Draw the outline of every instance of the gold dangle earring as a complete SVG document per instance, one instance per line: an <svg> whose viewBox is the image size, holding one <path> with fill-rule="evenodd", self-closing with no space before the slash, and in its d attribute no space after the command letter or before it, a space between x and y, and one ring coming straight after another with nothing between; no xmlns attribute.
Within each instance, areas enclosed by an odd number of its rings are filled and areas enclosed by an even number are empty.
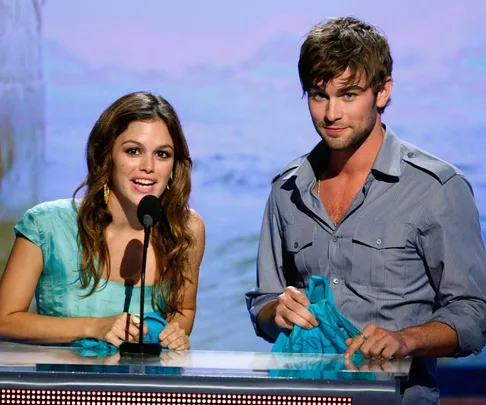
<svg viewBox="0 0 486 405"><path fill-rule="evenodd" d="M167 191L168 190L170 189L169 182L171 182L173 180L173 176L172 171L169 178L169 181L166 187Z"/></svg>
<svg viewBox="0 0 486 405"><path fill-rule="evenodd" d="M109 197L110 191L109 187L106 183L103 188L104 197L104 201L107 206L108 204Z"/></svg>

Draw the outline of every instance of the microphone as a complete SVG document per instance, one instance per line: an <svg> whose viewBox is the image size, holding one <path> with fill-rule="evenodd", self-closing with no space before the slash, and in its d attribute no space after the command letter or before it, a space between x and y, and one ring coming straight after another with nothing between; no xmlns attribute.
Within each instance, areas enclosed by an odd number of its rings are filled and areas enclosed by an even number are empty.
<svg viewBox="0 0 486 405"><path fill-rule="evenodd" d="M161 351L161 345L156 343L144 343L143 340L144 301L145 297L145 279L147 252L150 238L150 232L153 226L162 219L165 218L161 204L158 198L152 195L147 195L141 199L137 209L137 217L139 221L144 227L144 238L142 262L140 296L140 326L139 343L123 342L120 346L120 355L123 357L146 357L159 356Z"/></svg>
<svg viewBox="0 0 486 405"><path fill-rule="evenodd" d="M137 208L137 217L139 221L145 228L154 226L158 222L163 218L162 206L158 198L152 195L148 195L142 198Z"/></svg>

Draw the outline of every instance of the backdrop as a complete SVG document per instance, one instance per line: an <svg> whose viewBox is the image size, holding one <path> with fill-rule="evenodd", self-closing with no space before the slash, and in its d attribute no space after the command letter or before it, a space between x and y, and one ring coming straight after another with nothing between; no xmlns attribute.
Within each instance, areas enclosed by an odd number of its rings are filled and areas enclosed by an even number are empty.
<svg viewBox="0 0 486 405"><path fill-rule="evenodd" d="M338 1L309 0L302 2L286 0L230 2L223 0L188 1L62 0L0 0L0 261L4 262L12 242L11 226L27 208L39 201L69 197L85 175L85 145L89 131L102 110L122 94L136 90L157 91L171 102L180 115L194 160L194 188L191 204L204 218L207 229L207 248L200 274L197 317L192 340L195 349L242 350L269 350L269 345L254 335L244 304L244 293L254 285L258 233L271 179L293 158L309 151L318 140L301 95L296 64L303 37L314 24L329 16L353 15L380 26L389 38L395 63L393 100L383 119L399 136L455 164L465 172L474 188L483 226L486 212L486 186L484 153L486 122L486 8L481 0L445 1ZM481 356L466 361L481 362Z"/></svg>

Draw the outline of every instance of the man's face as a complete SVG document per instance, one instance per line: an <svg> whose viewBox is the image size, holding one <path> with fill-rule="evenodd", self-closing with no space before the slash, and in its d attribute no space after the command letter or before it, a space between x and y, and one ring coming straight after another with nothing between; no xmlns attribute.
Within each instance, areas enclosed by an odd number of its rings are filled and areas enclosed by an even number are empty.
<svg viewBox="0 0 486 405"><path fill-rule="evenodd" d="M351 147L357 147L365 141L377 123L379 116L376 107L384 107L389 99L392 85L391 78L387 81L383 90L374 95L372 88L365 89L366 81L365 77L357 78L356 82L349 84L345 84L350 75L348 68L344 73L336 77L323 86L319 84L308 91L308 106L315 128L329 148L333 150L344 150Z"/></svg>

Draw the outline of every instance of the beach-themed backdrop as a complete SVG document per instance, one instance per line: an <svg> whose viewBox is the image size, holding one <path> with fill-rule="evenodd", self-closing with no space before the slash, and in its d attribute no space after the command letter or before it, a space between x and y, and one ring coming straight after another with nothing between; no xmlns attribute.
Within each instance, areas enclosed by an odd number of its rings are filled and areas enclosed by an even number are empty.
<svg viewBox="0 0 486 405"><path fill-rule="evenodd" d="M352 15L373 23L385 31L393 50L395 85L391 105L382 118L399 136L462 168L474 187L483 227L486 231L486 96L486 8L481 0L445 1L377 1L344 0L337 2L314 0L300 2L285 0L231 2L222 0L168 2L156 0L135 1L123 0L0 0L0 264L2 272L13 238L12 226L25 210L39 201L70 197L85 175L85 145L89 131L102 110L122 94L140 89L158 92L170 101L180 115L194 161L194 187L191 204L205 219L207 230L207 248L200 274L197 317L192 339L194 349L267 351L271 346L254 335L245 307L244 293L254 285L257 241L264 207L272 178L293 158L309 151L318 139L311 124L299 84L297 66L300 45L307 31L318 21L331 16ZM484 355L467 361L486 363Z"/></svg>

